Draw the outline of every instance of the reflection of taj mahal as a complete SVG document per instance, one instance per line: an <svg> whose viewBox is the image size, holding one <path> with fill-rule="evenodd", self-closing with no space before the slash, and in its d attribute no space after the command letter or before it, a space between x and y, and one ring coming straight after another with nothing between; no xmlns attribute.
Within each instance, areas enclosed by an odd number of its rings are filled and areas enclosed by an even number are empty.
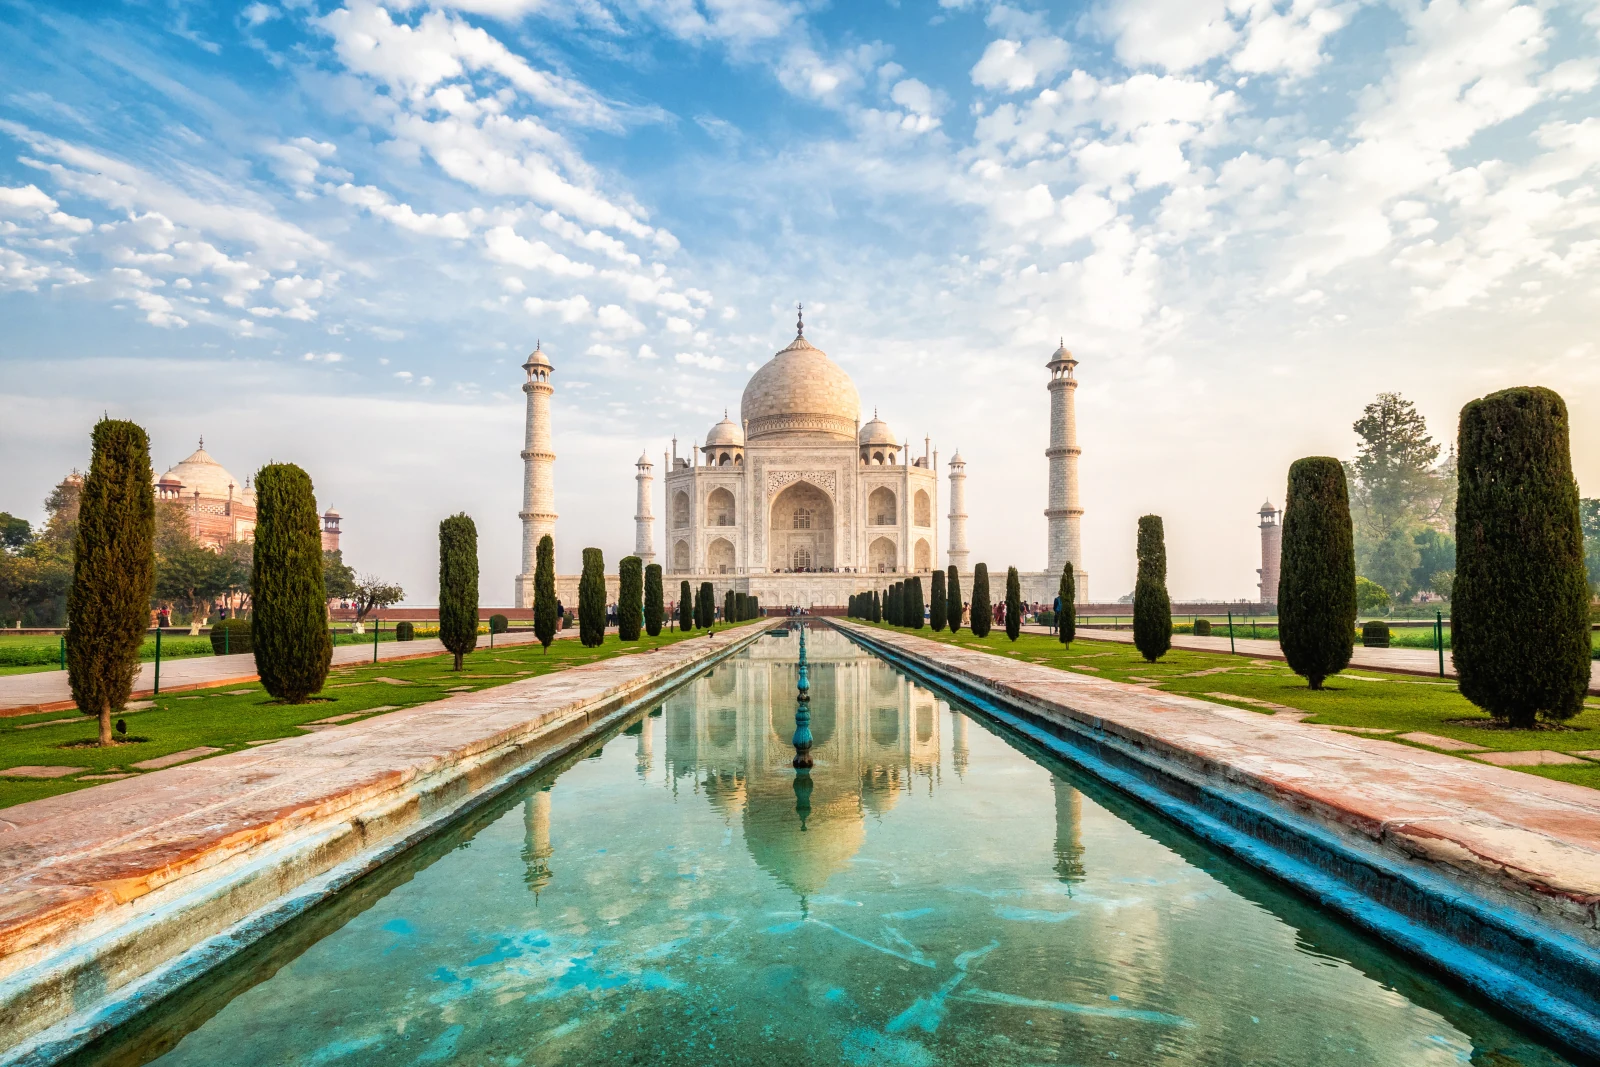
<svg viewBox="0 0 1600 1067"><path fill-rule="evenodd" d="M920 574L928 595L927 574L947 563L969 574L965 502L965 464L958 452L949 458L948 543L940 558L938 453L925 436L919 456L876 413L863 425L857 391L849 375L804 337L800 320L795 339L754 372L744 390L737 423L726 415L683 457L676 442L663 457L665 490L663 569L671 599L679 581L712 582L718 599L728 588L758 596L767 607L844 605L851 595ZM1080 601L1088 597L1080 547L1075 416L1076 362L1063 346L1050 359L1051 428L1046 571L1024 575L1024 598L1046 602L1053 597L1064 563L1073 562ZM537 350L524 366L529 376L525 467L523 568L517 583L517 606L530 605L537 541L555 526L549 417L552 364ZM647 564L656 562L651 461L643 454L636 463L635 552ZM577 579L564 577L557 581L562 594Z"/></svg>

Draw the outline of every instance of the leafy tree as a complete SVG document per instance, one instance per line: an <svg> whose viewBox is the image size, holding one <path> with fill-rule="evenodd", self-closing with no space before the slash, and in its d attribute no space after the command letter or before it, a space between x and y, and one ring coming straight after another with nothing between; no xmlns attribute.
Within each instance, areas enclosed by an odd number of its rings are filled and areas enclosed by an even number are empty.
<svg viewBox="0 0 1600 1067"><path fill-rule="evenodd" d="M959 575L956 567L952 565L947 568L946 585L946 621L953 635L961 630L964 605L961 599L961 593Z"/></svg>
<svg viewBox="0 0 1600 1067"><path fill-rule="evenodd" d="M0 552L0 597L7 619L19 618L31 625L56 626L65 622L66 600L73 574L73 546L83 479L75 470L55 487L45 501L47 520L18 550Z"/></svg>
<svg viewBox="0 0 1600 1067"><path fill-rule="evenodd" d="M582 555L582 567L579 586L579 624L580 640L585 647L597 647L604 642L605 616L605 589L603 554L599 548L584 548Z"/></svg>
<svg viewBox="0 0 1600 1067"><path fill-rule="evenodd" d="M1008 567L1005 600L1006 621L1005 628L1008 639L1015 641L1020 633L1022 607L1019 576L1016 567Z"/></svg>
<svg viewBox="0 0 1600 1067"><path fill-rule="evenodd" d="M1417 531L1414 536L1414 542L1418 550L1419 564L1410 577L1410 588L1414 590L1429 589L1436 593L1440 592L1434 584L1435 575L1447 571L1453 573L1455 565L1455 539L1442 531L1430 528Z"/></svg>
<svg viewBox="0 0 1600 1067"><path fill-rule="evenodd" d="M278 700L293 704L303 703L322 688L331 662L331 636L328 630L319 519L312 482L304 470L292 464L269 464L261 468L255 479L257 506L252 579L252 637L258 674L265 690Z"/></svg>
<svg viewBox="0 0 1600 1067"><path fill-rule="evenodd" d="M441 521L439 528L439 638L444 647L454 655L454 670L461 671L464 655L474 650L477 642L479 618L479 570L476 527L472 519L463 512Z"/></svg>
<svg viewBox="0 0 1600 1067"><path fill-rule="evenodd" d="M1342 464L1330 457L1306 457L1290 467L1284 517L1278 606L1280 645L1290 668L1307 679L1311 689L1320 690L1325 679L1347 667L1353 650L1355 617L1357 612L1354 548L1347 484Z"/></svg>
<svg viewBox="0 0 1600 1067"><path fill-rule="evenodd" d="M537 546L534 585L534 627L535 633L546 653L557 632L558 620L553 539L550 534L544 534Z"/></svg>
<svg viewBox="0 0 1600 1067"><path fill-rule="evenodd" d="M183 543L167 547L157 555L156 562L154 595L159 600L180 605L196 620L206 613L209 605L224 592L224 583L231 568L217 553L187 538Z"/></svg>
<svg viewBox="0 0 1600 1067"><path fill-rule="evenodd" d="M323 550L323 566L325 593L328 600L348 600L356 595L357 583L357 575L353 568L344 562L341 550Z"/></svg>
<svg viewBox="0 0 1600 1067"><path fill-rule="evenodd" d="M617 607L618 635L620 641L637 641L641 634L643 622L643 564L639 556L630 555L619 560L619 597Z"/></svg>
<svg viewBox="0 0 1600 1067"><path fill-rule="evenodd" d="M989 578L987 565L979 562L974 569L973 592L971 606L971 628L974 635L980 638L986 637L992 628L993 610L990 599Z"/></svg>
<svg viewBox="0 0 1600 1067"><path fill-rule="evenodd" d="M1170 599L1166 585L1167 568L1163 521L1160 516L1146 515L1139 518L1136 550L1137 554L1137 569L1134 593L1133 634L1135 645L1148 662L1154 663L1170 649L1172 628Z"/></svg>
<svg viewBox="0 0 1600 1067"><path fill-rule="evenodd" d="M1584 539L1586 571L1592 596L1600 596L1600 498L1585 498L1580 500L1580 516Z"/></svg>
<svg viewBox="0 0 1600 1067"><path fill-rule="evenodd" d="M925 624L925 601L920 576L914 576L908 580L907 615L907 625L914 629L922 629Z"/></svg>
<svg viewBox="0 0 1600 1067"><path fill-rule="evenodd" d="M1360 440L1356 457L1347 470L1358 571L1400 598L1408 599L1420 585L1412 582L1412 574L1422 564L1415 535L1424 528L1437 528L1447 532L1453 519L1455 484L1455 456L1439 461L1441 448L1428 433L1426 422L1412 403L1395 393L1381 393L1352 426Z"/></svg>
<svg viewBox="0 0 1600 1067"><path fill-rule="evenodd" d="M1064 567L1058 591L1061 606L1057 614L1058 638L1063 645L1069 645L1075 639L1076 609L1075 573L1070 560Z"/></svg>
<svg viewBox="0 0 1600 1067"><path fill-rule="evenodd" d="M707 581L701 584L700 591L700 602L702 607L703 619L702 626L708 629L713 628L716 622L714 589L711 582Z"/></svg>
<svg viewBox="0 0 1600 1067"><path fill-rule="evenodd" d="M1527 387L1504 390L1465 404L1459 421L1461 489L1457 505L1457 564L1451 622L1453 655L1462 694L1496 718L1519 728L1533 728L1537 715L1560 721L1580 713L1591 675L1590 609L1578 491L1571 467L1569 415L1562 397L1547 388Z"/></svg>
<svg viewBox="0 0 1600 1067"><path fill-rule="evenodd" d="M1447 600L1452 599L1455 580L1455 571L1452 569L1435 571L1430 579L1430 588L1436 593Z"/></svg>
<svg viewBox="0 0 1600 1067"><path fill-rule="evenodd" d="M657 637L663 628L664 618L664 606L663 573L661 565L652 563L645 568L644 589L644 622L646 634L651 637Z"/></svg>
<svg viewBox="0 0 1600 1067"><path fill-rule="evenodd" d="M6 512L0 512L0 548L11 553L18 552L32 542L34 534L29 521Z"/></svg>
<svg viewBox="0 0 1600 1067"><path fill-rule="evenodd" d="M371 612L392 606L404 599L404 591L400 586L390 583L376 575L371 573L361 575L351 596L356 612L356 621L361 621ZM476 558L476 533L473 525L473 541L474 561ZM474 601L474 611L476 611L476 601Z"/></svg>
<svg viewBox="0 0 1600 1067"><path fill-rule="evenodd" d="M81 508L75 530L72 581L67 604L68 628L66 637L69 683L74 700L82 713L99 717L99 745L113 745L111 711L125 706L138 670L140 650L149 621L149 605L154 583L154 500L148 438L144 430L132 422L106 418L94 426L91 468L82 485Z"/></svg>
<svg viewBox="0 0 1600 1067"><path fill-rule="evenodd" d="M930 576L929 607L929 626L935 632L942 631L946 627L948 605L945 581L946 576L944 571L935 568Z"/></svg>
<svg viewBox="0 0 1600 1067"><path fill-rule="evenodd" d="M1387 590L1377 583L1367 578L1357 576L1356 581L1356 600L1358 614L1386 614L1391 608L1391 598Z"/></svg>
<svg viewBox="0 0 1600 1067"><path fill-rule="evenodd" d="M1395 528L1381 540L1366 546L1358 571L1386 590L1393 590L1395 599L1408 600L1414 588L1411 583L1412 575L1420 565L1420 553L1415 542L1415 536L1409 528Z"/></svg>
<svg viewBox="0 0 1600 1067"><path fill-rule="evenodd" d="M681 584L680 595L678 603L678 618L680 631L688 632L693 630L698 617L689 582L685 579Z"/></svg>

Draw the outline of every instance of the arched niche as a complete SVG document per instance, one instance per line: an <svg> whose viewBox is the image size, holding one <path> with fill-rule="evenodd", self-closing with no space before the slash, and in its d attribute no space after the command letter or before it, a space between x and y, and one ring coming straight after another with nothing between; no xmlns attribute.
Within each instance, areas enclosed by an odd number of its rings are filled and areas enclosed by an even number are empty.
<svg viewBox="0 0 1600 1067"><path fill-rule="evenodd" d="M672 509L672 522L674 528L683 528L691 525L691 508L689 495L681 490L674 494Z"/></svg>
<svg viewBox="0 0 1600 1067"><path fill-rule="evenodd" d="M733 544L725 538L717 538L709 544L707 551L707 568L710 573L719 574L733 573L735 569L735 552Z"/></svg>
<svg viewBox="0 0 1600 1067"><path fill-rule="evenodd" d="M897 557L896 544L888 537L879 537L872 541L869 546L868 563L870 571L881 573L896 571Z"/></svg>
<svg viewBox="0 0 1600 1067"><path fill-rule="evenodd" d="M673 571L679 573L686 573L690 571L690 549L687 541L681 540L674 543L672 558Z"/></svg>
<svg viewBox="0 0 1600 1067"><path fill-rule="evenodd" d="M892 526L898 524L896 494L888 487L879 487L872 490L868 497L867 506L867 524L875 526Z"/></svg>
<svg viewBox="0 0 1600 1067"><path fill-rule="evenodd" d="M919 527L932 528L932 509L931 500L927 491L919 489L915 494L913 503L914 515L914 524Z"/></svg>
<svg viewBox="0 0 1600 1067"><path fill-rule="evenodd" d="M734 496L728 489L721 487L712 490L707 499L707 526L728 527L736 525L736 513Z"/></svg>
<svg viewBox="0 0 1600 1067"><path fill-rule="evenodd" d="M918 539L913 548L914 560L914 569L919 572L931 570L931 548L926 540Z"/></svg>
<svg viewBox="0 0 1600 1067"><path fill-rule="evenodd" d="M820 488L804 480L791 483L773 498L769 516L769 570L786 572L800 569L818 571L834 570L834 508L832 499Z"/></svg>

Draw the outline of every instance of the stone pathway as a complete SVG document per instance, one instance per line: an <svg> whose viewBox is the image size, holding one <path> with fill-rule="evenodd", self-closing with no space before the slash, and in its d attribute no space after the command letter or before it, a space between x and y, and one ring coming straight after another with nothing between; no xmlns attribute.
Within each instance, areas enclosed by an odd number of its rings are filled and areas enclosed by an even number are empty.
<svg viewBox="0 0 1600 1067"><path fill-rule="evenodd" d="M1438 651L1406 648L1367 648L1357 644L1352 655L1351 667L1407 674L1439 677ZM1283 660L1284 656L1276 640L1235 638L1234 644L1237 654L1248 657ZM1226 653L1231 651L1228 637L1196 637L1186 634L1173 634L1172 647L1191 650ZM1079 629L1078 636L1084 640L1101 640L1133 644L1132 630ZM1589 693L1600 695L1600 661L1592 661ZM1455 670L1447 649L1444 661L1444 676L1454 678ZM1030 633L1049 634L1049 630L1043 626L1027 625L1022 629Z"/></svg>
<svg viewBox="0 0 1600 1067"><path fill-rule="evenodd" d="M226 686L257 680L253 654L239 654L224 656L196 656L162 661L161 684L163 693ZM66 671L57 670L0 676L0 717L74 708ZM379 662L401 660L441 654L446 650L438 639L420 639L409 642L388 641L377 644ZM339 666L373 662L373 645L338 645L332 649L332 665ZM134 697L150 697L154 682L154 662L143 663L134 685ZM495 646L524 644L537 641L535 633L496 634ZM558 639L578 636L576 626L559 632ZM487 647L486 639L480 636L480 648Z"/></svg>

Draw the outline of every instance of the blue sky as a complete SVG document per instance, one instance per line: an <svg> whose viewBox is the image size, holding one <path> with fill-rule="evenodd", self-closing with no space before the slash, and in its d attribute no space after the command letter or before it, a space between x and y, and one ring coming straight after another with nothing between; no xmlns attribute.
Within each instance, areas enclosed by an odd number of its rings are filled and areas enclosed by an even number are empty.
<svg viewBox="0 0 1600 1067"><path fill-rule="evenodd" d="M88 427L104 410L150 427L160 469L186 455L197 437L241 479L270 459L299 461L347 520L347 557L431 602L436 520L464 508L482 531L485 600L505 600L517 563L522 356L540 339L556 365L557 537L563 570L591 543L614 559L632 548L632 460L699 436L738 400L749 371L791 339L794 301L807 302L807 336L838 360L899 434L967 459L973 558L1037 569L1044 559L1045 361L1062 335L1080 360L1086 562L1097 599L1128 591L1136 516L1165 516L1175 596L1253 596L1256 506L1281 499L1286 465L1303 454L1352 454L1350 424L1377 391L1403 391L1448 439L1461 403L1506 384L1548 384L1569 400L1580 485L1600 494L1600 354L1594 342L1600 247L1600 5L1543 0L1104 0L1061 6L922 0L807 3L794 0L301 0L228 3L0 3L0 499L0 505L34 517L51 483L87 458Z"/></svg>

